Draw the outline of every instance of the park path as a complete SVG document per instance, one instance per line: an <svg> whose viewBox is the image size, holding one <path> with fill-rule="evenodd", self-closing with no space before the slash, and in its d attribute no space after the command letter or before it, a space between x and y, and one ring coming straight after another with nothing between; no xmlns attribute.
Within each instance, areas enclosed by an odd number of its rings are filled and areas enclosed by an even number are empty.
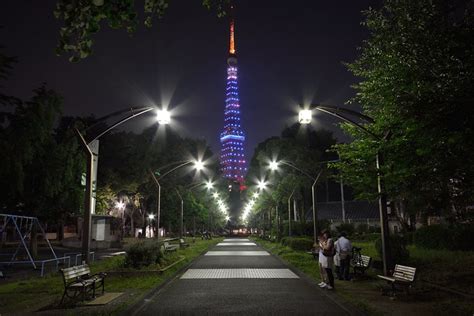
<svg viewBox="0 0 474 316"><path fill-rule="evenodd" d="M162 288L133 312L137 315L183 315L247 314L300 315L349 315L357 313L338 302L333 293L327 293L305 278L292 270L278 259L248 239L227 239L213 247L206 253L195 261L186 271Z"/></svg>

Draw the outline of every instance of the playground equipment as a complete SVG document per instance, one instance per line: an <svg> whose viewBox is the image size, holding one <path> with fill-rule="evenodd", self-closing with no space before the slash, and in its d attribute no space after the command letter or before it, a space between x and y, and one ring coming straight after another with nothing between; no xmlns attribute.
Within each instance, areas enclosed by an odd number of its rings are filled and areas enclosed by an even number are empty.
<svg viewBox="0 0 474 316"><path fill-rule="evenodd" d="M41 276L45 275L44 274L45 263L54 262L56 263L56 270L58 270L60 261L62 261L64 265L67 260L70 267L70 256L58 257L56 254L51 244L47 238L46 234L37 217L22 216L9 214L0 214L0 244L6 241L9 234L11 234L11 236L16 242L19 238L19 242L14 252L9 261L0 262L0 265L6 265L7 267L16 264L31 264L34 269L38 269L38 266L41 266ZM52 254L52 258L41 260L34 260L28 245L31 239L31 233L34 228L36 228L46 242ZM22 249L25 251L27 260L23 260L19 257ZM4 256L11 256L9 254L1 255Z"/></svg>

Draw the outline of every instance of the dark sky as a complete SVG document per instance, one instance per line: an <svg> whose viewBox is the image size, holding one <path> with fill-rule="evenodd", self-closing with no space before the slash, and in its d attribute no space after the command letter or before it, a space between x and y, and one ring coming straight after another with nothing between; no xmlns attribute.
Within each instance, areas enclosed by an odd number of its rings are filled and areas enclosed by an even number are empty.
<svg viewBox="0 0 474 316"><path fill-rule="evenodd" d="M206 10L199 0L172 0L166 15L149 30L142 26L131 38L124 30L111 30L106 26L96 35L93 55L77 64L69 64L67 56L58 57L54 54L60 23L53 15L55 0L2 0L0 6L0 44L8 55L18 56L19 61L5 86L7 93L24 98L31 96L31 91L43 82L65 97L65 115L103 115L126 107L168 103L171 108L175 107L174 127L184 136L204 137L211 145L217 154L220 148L218 139L223 123L228 35L228 19L217 19L215 12ZM291 124L295 119L295 107L300 101L343 105L354 93L350 86L356 80L345 68L342 61L354 61L356 50L368 33L360 24L362 17L361 11L380 2L376 0L317 1L313 0L236 0L236 45L239 64L239 82L243 129L247 132L246 154L249 160L256 145L267 137L279 134L286 124ZM321 126L335 130L334 121L320 113L316 122ZM138 118L127 127L136 128L150 124L150 120Z"/></svg>

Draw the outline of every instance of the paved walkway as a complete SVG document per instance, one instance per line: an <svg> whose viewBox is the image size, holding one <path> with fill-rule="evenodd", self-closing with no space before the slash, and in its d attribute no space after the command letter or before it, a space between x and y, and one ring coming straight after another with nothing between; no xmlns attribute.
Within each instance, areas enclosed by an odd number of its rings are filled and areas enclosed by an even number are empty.
<svg viewBox="0 0 474 316"><path fill-rule="evenodd" d="M169 315L184 314L188 315L243 314L266 314L291 315L296 314L319 315L349 315L353 313L337 301L334 296L321 289L293 271L279 260L254 243L246 239L226 239L198 259L182 274L162 288L135 311L135 315Z"/></svg>

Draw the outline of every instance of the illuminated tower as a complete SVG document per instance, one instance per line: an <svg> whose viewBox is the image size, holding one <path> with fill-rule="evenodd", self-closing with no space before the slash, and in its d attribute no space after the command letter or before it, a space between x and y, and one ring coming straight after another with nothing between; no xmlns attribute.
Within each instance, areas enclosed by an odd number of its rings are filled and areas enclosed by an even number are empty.
<svg viewBox="0 0 474 316"><path fill-rule="evenodd" d="M226 103L224 115L224 128L220 138L221 144L221 166L224 177L235 182L242 184L244 176L246 172L246 162L244 154L244 147L245 135L241 127L240 106L239 102L237 68L237 59L235 47L234 28L234 20L231 15L230 26L230 34L229 55L227 61L228 66L227 70Z"/></svg>

